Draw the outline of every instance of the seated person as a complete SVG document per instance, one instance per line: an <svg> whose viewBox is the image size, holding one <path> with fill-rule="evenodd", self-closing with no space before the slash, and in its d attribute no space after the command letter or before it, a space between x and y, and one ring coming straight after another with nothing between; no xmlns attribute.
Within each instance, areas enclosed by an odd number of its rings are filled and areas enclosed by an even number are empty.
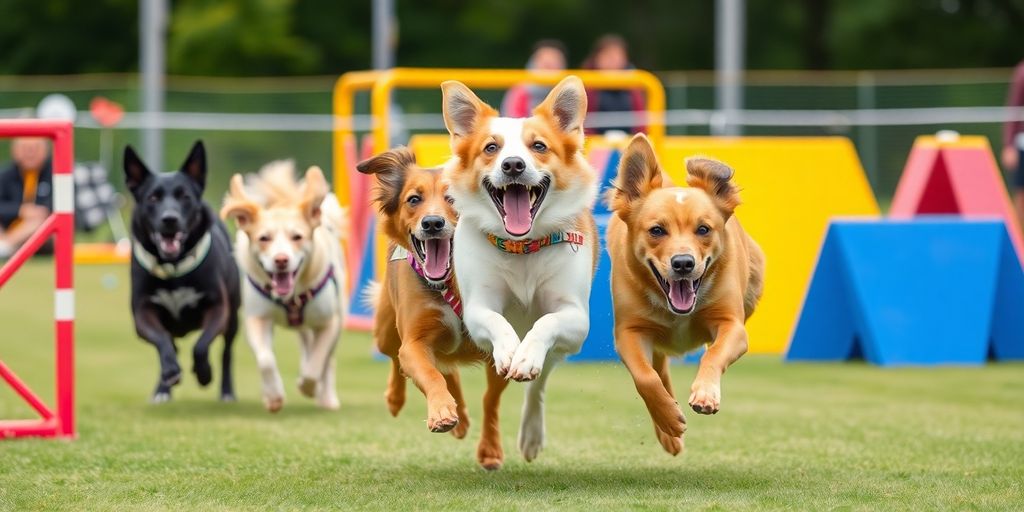
<svg viewBox="0 0 1024 512"><path fill-rule="evenodd" d="M52 175L49 154L49 141L44 138L23 137L12 139L11 144L12 162L0 171L0 258L7 258L12 254L39 228L49 215L52 207Z"/></svg>
<svg viewBox="0 0 1024 512"><path fill-rule="evenodd" d="M518 118L530 116L534 107L544 100L552 87L529 84L518 84L508 90L502 102L501 109L501 114L507 117ZM545 39L536 43L525 69L533 71L560 71L566 68L566 47L558 40Z"/></svg>

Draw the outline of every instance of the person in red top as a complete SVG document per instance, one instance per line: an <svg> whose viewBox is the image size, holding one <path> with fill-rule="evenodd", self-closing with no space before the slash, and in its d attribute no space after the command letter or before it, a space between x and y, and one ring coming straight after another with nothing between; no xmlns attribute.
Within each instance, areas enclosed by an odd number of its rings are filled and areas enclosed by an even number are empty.
<svg viewBox="0 0 1024 512"><path fill-rule="evenodd" d="M1021 112L1014 112L1014 115L1004 124L1001 159L1005 169L1012 174L1013 194L1013 201L1019 219L1024 223L1024 157L1024 121L1021 121ZM1009 90L1007 105L1011 107L1024 108L1024 61L1021 61L1015 68Z"/></svg>
<svg viewBox="0 0 1024 512"><path fill-rule="evenodd" d="M502 102L501 109L502 115L506 117L518 118L530 116L534 107L544 100L552 87L541 86L524 83L511 87L506 93ZM527 64L526 69L536 71L560 71L565 69L567 60L565 47L559 40L545 39L536 43Z"/></svg>

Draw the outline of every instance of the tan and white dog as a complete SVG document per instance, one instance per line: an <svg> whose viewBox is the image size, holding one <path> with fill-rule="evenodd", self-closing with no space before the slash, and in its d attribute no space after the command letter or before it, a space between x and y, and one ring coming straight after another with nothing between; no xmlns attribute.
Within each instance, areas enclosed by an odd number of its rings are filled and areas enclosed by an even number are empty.
<svg viewBox="0 0 1024 512"><path fill-rule="evenodd" d="M237 224L235 257L247 281L241 285L247 338L255 354L261 374L263 402L270 412L277 412L283 406L285 393L272 348L273 328L275 324L296 330L300 338L301 359L298 386L303 395L315 398L318 405L327 409L337 409L339 404L335 388L333 355L347 310L345 265L341 242L344 214L335 197L330 193L322 171L317 167L310 167L301 183L295 180L293 161L279 161L268 164L245 184L241 175L234 175L221 212L223 219L234 218Z"/></svg>
<svg viewBox="0 0 1024 512"><path fill-rule="evenodd" d="M569 76L556 86L528 119L502 118L462 83L451 81L442 84L444 121L451 135L452 158L444 167L459 218L454 240L454 265L464 305L464 323L473 341L492 356L497 375L519 381L528 381L518 440L519 449L528 462L537 456L544 442L543 388L554 365L564 357L578 352L589 331L589 298L599 244L591 211L597 194L597 177L583 157L583 123L587 107L586 93L580 78Z"/></svg>
<svg viewBox="0 0 1024 512"><path fill-rule="evenodd" d="M745 232L733 214L739 203L738 189L731 180L734 171L719 161L694 157L686 161L688 187L675 187L662 171L647 137L636 135L624 153L608 202L615 213L609 224L607 242L612 264L612 291L615 321L615 347L631 375L654 423L656 435L665 450L674 456L682 450L686 421L675 397L669 375L669 355L682 354L710 342L702 357L688 402L693 410L702 414L717 414L721 399L721 374L747 350L747 334L744 326L763 292L765 256L755 241Z"/></svg>

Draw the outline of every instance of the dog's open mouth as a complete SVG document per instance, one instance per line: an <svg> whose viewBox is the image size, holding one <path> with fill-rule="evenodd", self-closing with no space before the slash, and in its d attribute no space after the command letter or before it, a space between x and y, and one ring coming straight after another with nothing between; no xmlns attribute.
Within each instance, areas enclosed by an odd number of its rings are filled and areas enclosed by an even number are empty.
<svg viewBox="0 0 1024 512"><path fill-rule="evenodd" d="M410 234L411 245L414 250L415 256L422 268L426 278L431 281L444 281L451 271L452 237L440 238L430 238L422 240Z"/></svg>
<svg viewBox="0 0 1024 512"><path fill-rule="evenodd" d="M295 283L298 270L294 271L277 271L269 272L272 288L275 294L279 296L284 297L291 295L295 287Z"/></svg>
<svg viewBox="0 0 1024 512"><path fill-rule="evenodd" d="M651 270L666 296L670 309L677 314L688 314L694 310L696 304L697 294L703 278L691 279L666 280L657 269L652 261L648 260L648 263Z"/></svg>
<svg viewBox="0 0 1024 512"><path fill-rule="evenodd" d="M506 232L513 236L521 236L527 234L532 227L535 215L545 198L551 182L550 177L544 176L538 185L531 186L515 183L509 184L501 188L493 186L488 178L484 178L483 183L503 220Z"/></svg>
<svg viewBox="0 0 1024 512"><path fill-rule="evenodd" d="M169 259L175 258L180 254L185 237L185 233L180 232L170 234L156 233L153 234L153 239L162 257Z"/></svg>

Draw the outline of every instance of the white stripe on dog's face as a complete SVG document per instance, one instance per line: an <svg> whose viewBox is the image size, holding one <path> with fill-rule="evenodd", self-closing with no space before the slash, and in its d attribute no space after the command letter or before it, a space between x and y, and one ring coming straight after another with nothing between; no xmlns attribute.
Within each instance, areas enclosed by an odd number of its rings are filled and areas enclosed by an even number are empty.
<svg viewBox="0 0 1024 512"><path fill-rule="evenodd" d="M252 231L250 248L262 268L269 273L278 272L297 272L312 249L312 228L297 211L286 209L272 209L263 211L259 224ZM286 261L284 268L278 267L278 260Z"/></svg>
<svg viewBox="0 0 1024 512"><path fill-rule="evenodd" d="M542 178L542 174L532 153L527 147L524 140L524 123L526 119L520 119L497 117L490 120L490 130L495 139L499 141L501 148L489 172L489 177L492 184L499 188L511 183L518 183L530 186L538 184ZM508 177L502 170L502 162L511 157L519 157L525 162L526 167L522 174L513 179Z"/></svg>

